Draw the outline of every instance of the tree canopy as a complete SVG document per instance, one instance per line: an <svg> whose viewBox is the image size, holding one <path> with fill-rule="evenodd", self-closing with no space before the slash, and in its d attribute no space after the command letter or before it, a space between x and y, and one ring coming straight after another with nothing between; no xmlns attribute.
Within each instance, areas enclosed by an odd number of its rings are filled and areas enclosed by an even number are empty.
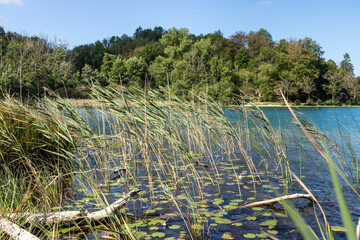
<svg viewBox="0 0 360 240"><path fill-rule="evenodd" d="M70 49L65 45L34 36L30 37L7 31L0 25L0 91L23 98L31 96L41 97L47 94L46 89L51 89L66 97L86 97L87 88L93 83L104 87L129 86L160 88L166 87L179 96L190 99L193 94L205 94L217 101L229 104L239 94L246 94L257 101L280 101L280 91L291 101L338 103L344 102L357 103L360 88L359 77L354 76L354 68L349 54L345 52L343 61L338 65L332 60L324 61L322 47L312 38L273 40L272 35L265 29L247 32L239 31L226 39L220 31L198 36L191 34L187 28L171 28L167 30L157 26L152 29L137 28L132 36L125 35L114 36L88 44L81 45Z"/></svg>

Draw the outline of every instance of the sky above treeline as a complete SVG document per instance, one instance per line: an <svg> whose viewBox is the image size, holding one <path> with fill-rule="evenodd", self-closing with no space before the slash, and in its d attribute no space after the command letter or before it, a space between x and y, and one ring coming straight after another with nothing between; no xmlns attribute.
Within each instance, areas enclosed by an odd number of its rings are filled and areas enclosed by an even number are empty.
<svg viewBox="0 0 360 240"><path fill-rule="evenodd" d="M343 59L343 55L348 52L358 77L360 73L360 0L239 0L184 0L180 1L158 0L77 0L0 0L0 25L7 31L12 31L31 36L35 35L48 38L52 40L56 39L68 44L70 48L78 45L90 43L110 37L125 34L131 36L140 25L143 29L160 26L166 29L173 27L179 28L186 27L192 33L197 35L211 33L219 30L223 33L224 37L228 37L238 31L256 31L263 28L272 34L273 40L310 37L321 45L326 59L333 59L338 65Z"/></svg>

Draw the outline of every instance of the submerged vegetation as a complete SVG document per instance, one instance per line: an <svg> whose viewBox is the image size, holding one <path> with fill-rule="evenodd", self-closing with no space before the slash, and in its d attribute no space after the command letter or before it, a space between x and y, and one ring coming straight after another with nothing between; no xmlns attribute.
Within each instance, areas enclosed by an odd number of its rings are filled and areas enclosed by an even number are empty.
<svg viewBox="0 0 360 240"><path fill-rule="evenodd" d="M253 238L264 239L273 237L284 238L297 238L301 236L289 218L294 218L303 236L320 237L324 239L346 238L341 220L325 217L338 213L337 208L324 206L316 185L311 185L314 181L321 182L321 190L332 194L332 187L322 189L333 180L341 211L345 216L345 227L350 231L349 225L354 221L345 206L348 199L358 199L357 187L359 174L358 159L351 143L347 147L331 141L331 137L317 129L302 115L298 123L326 150L324 159L306 144L306 136L298 129L285 129L270 120L263 111L245 99L234 108L224 108L207 96L192 95L192 101L186 101L164 88L159 91L137 88L103 88L94 85L89 90L91 98L101 107L74 109L61 99L56 97L44 99L35 105L26 105L10 98L3 100L0 107L0 127L2 136L0 144L2 171L0 178L0 215L14 214L8 218L42 238L80 238L145 239L159 238L170 239L236 239ZM134 197L122 210L103 221L90 222L80 225L74 221L66 224L55 223L41 226L34 221L29 225L25 217L14 217L27 213L54 213L69 210L77 210L84 213L105 208L128 192L137 189L142 189L138 197ZM311 193L314 197L314 202L307 200L294 201L295 207L288 204L269 207L243 207L248 203L294 193ZM341 197L340 185L347 189L346 198ZM304 220L300 219L297 207L308 216ZM319 169L311 172L306 170L315 166ZM342 138L348 139L343 128ZM304 176L304 172L317 176ZM353 152L352 157L347 156L347 152ZM329 206L337 206L333 200ZM337 181L336 175L340 176L341 181ZM314 162L308 161L309 155ZM312 231L305 222L312 226Z"/></svg>

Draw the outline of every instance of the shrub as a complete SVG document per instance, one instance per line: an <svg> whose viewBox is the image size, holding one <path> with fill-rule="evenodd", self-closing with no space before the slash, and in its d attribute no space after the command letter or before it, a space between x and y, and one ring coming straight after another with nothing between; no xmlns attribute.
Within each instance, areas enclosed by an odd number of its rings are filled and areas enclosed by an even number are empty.
<svg viewBox="0 0 360 240"><path fill-rule="evenodd" d="M294 102L295 105L300 105L301 103L302 102L298 99L297 98Z"/></svg>
<svg viewBox="0 0 360 240"><path fill-rule="evenodd" d="M313 99L308 99L305 104L306 105L310 106L314 106L315 104L315 103Z"/></svg>
<svg viewBox="0 0 360 240"><path fill-rule="evenodd" d="M332 105L332 101L333 100L329 99L325 101L324 104L325 105Z"/></svg>

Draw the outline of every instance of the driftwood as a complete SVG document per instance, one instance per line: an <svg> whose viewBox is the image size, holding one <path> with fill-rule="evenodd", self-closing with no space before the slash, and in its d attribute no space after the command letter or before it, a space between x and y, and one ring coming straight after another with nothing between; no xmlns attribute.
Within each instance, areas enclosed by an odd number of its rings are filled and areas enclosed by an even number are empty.
<svg viewBox="0 0 360 240"><path fill-rule="evenodd" d="M267 200L256 202L250 203L243 206L246 207L253 207L270 205L270 206L278 202L285 200L300 198L306 198L312 201L314 200L313 197L309 194L303 194L295 193L297 194L288 195L280 197Z"/></svg>
<svg viewBox="0 0 360 240"><path fill-rule="evenodd" d="M1 231L5 233L15 240L41 240L24 229L20 228L19 226L12 222L4 218L0 218L0 227Z"/></svg>
<svg viewBox="0 0 360 240"><path fill-rule="evenodd" d="M88 213L79 211L66 211L46 214L30 213L24 213L20 215L10 214L8 217L15 219L21 218L24 219L24 224L28 224L31 223L44 225L61 224L68 224L74 222L78 223L83 222L89 222L97 220L100 221L109 217L117 210L123 207L133 196L138 195L136 194L142 190L136 189L138 190L133 190L129 192L119 199L104 209L97 211Z"/></svg>

